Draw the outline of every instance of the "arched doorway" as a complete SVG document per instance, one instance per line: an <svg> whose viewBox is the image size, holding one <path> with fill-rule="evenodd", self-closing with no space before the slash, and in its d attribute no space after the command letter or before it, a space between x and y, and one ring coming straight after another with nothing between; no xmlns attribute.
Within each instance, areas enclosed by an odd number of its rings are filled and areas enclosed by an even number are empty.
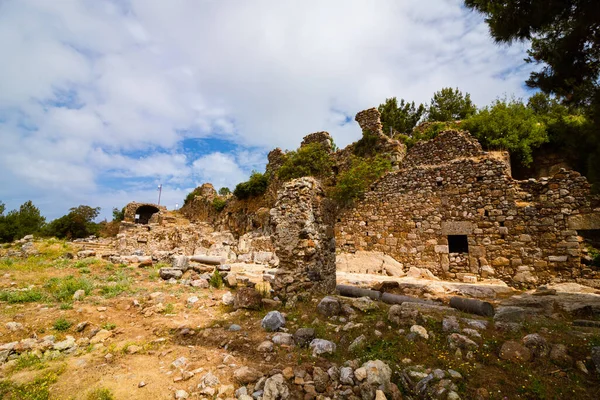
<svg viewBox="0 0 600 400"><path fill-rule="evenodd" d="M143 205L136 209L135 216L135 223L142 224L148 224L152 216L156 213L160 211L157 207L152 206L148 205Z"/></svg>

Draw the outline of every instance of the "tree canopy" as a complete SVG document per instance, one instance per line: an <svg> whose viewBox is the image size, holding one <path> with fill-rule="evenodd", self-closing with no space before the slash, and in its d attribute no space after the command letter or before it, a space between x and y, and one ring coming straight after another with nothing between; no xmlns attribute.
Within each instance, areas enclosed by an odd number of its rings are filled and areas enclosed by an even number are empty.
<svg viewBox="0 0 600 400"><path fill-rule="evenodd" d="M40 210L29 200L22 204L19 208L19 210L13 210L4 215L5 207L4 203L0 203L0 242L9 242L23 237L29 234L33 234L38 232L45 222L45 218L40 214Z"/></svg>
<svg viewBox="0 0 600 400"><path fill-rule="evenodd" d="M86 237L92 235L97 234L99 229L98 225L92 221L99 215L100 207L93 208L86 205L81 205L70 209L68 214L54 220L44 227L43 233L47 236L54 236L60 238L68 238L73 239Z"/></svg>
<svg viewBox="0 0 600 400"><path fill-rule="evenodd" d="M442 122L449 121L462 120L468 118L474 114L477 110L476 106L472 103L469 93L464 94L456 88L457 89L448 88L444 88L434 94L428 109L428 115L427 119L430 121L438 121Z"/></svg>
<svg viewBox="0 0 600 400"><path fill-rule="evenodd" d="M383 132L387 135L392 136L396 133L407 133L411 132L421 119L427 110L423 104L416 106L414 102L409 103L402 99L398 102L396 97L388 98L384 103L379 105L378 109L381 114L381 120L383 127Z"/></svg>

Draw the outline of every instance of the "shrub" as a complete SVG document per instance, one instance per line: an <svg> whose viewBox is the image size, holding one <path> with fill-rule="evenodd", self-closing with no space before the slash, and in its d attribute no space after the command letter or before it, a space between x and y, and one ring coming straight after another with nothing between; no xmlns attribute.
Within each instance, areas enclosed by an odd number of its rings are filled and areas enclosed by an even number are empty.
<svg viewBox="0 0 600 400"><path fill-rule="evenodd" d="M107 322L108 323L103 324L101 327L106 330L114 330L116 328L116 324Z"/></svg>
<svg viewBox="0 0 600 400"><path fill-rule="evenodd" d="M4 290L0 292L0 301L4 301L10 303L22 303L35 302L39 301L43 299L43 295L38 291L34 290L14 291Z"/></svg>
<svg viewBox="0 0 600 400"><path fill-rule="evenodd" d="M391 169L391 162L380 155L372 159L356 158L351 159L351 166L348 170L341 173L338 177L337 183L333 190L332 197L342 206L348 205L365 193L373 182L382 176Z"/></svg>
<svg viewBox="0 0 600 400"><path fill-rule="evenodd" d="M327 149L321 143L312 143L298 149L297 151L293 151L286 154L284 162L277 172L278 177L282 180L285 181L306 176L312 176L322 178L329 177L332 173L333 162Z"/></svg>
<svg viewBox="0 0 600 400"><path fill-rule="evenodd" d="M259 172L253 171L248 181L247 182L243 182L237 185L234 191L234 195L240 200L247 199L251 197L255 197L261 195L265 193L268 185L268 179L267 175Z"/></svg>
<svg viewBox="0 0 600 400"><path fill-rule="evenodd" d="M212 206L215 211L219 212L221 211L225 208L226 204L226 200L223 199L218 197L215 197L212 202Z"/></svg>
<svg viewBox="0 0 600 400"><path fill-rule="evenodd" d="M56 320L53 325L53 328L58 331L65 331L69 329L72 325L72 323L67 320L63 318L59 318L61 319Z"/></svg>
<svg viewBox="0 0 600 400"><path fill-rule="evenodd" d="M231 194L231 190L227 187L223 187L219 189L218 194L222 196L227 196Z"/></svg>
<svg viewBox="0 0 600 400"><path fill-rule="evenodd" d="M196 196L195 191L191 191L193 192L188 193L184 201L184 205L185 205L192 201L195 197Z"/></svg>
<svg viewBox="0 0 600 400"><path fill-rule="evenodd" d="M221 275L218 270L215 270L211 276L210 280L209 281L210 286L211 286L218 289L222 287L223 285L223 279Z"/></svg>
<svg viewBox="0 0 600 400"><path fill-rule="evenodd" d="M362 138L355 143L353 151L354 155L360 157L366 157L370 156L375 155L376 150L376 146L379 139L378 135L368 130L363 130L363 134Z"/></svg>

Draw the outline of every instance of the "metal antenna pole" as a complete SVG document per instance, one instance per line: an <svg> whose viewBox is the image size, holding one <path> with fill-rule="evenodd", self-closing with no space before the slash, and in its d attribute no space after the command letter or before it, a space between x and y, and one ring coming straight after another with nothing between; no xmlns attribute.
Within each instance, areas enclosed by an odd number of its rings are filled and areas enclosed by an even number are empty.
<svg viewBox="0 0 600 400"><path fill-rule="evenodd" d="M162 184L159 184L158 187L159 194L158 199L158 205L160 205L160 202L162 190Z"/></svg>

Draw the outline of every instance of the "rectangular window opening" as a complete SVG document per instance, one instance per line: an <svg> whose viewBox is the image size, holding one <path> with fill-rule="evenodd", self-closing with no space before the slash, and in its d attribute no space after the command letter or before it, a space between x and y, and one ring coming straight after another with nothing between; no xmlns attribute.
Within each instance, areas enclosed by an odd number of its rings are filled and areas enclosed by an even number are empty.
<svg viewBox="0 0 600 400"><path fill-rule="evenodd" d="M468 253L468 240L467 235L448 235L449 253Z"/></svg>

